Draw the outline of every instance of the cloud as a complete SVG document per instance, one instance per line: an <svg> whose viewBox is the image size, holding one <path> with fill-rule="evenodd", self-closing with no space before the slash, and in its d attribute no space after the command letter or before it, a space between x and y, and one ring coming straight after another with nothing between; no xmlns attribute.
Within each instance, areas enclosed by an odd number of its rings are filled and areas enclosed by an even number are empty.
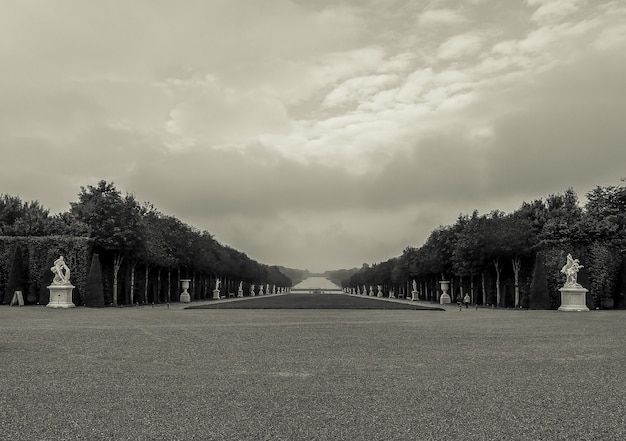
<svg viewBox="0 0 626 441"><path fill-rule="evenodd" d="M420 14L418 18L418 23L421 25L429 26L454 25L464 23L468 20L466 17L457 11L449 9L429 9Z"/></svg>
<svg viewBox="0 0 626 441"><path fill-rule="evenodd" d="M573 187L583 193L595 185L614 184L623 174L623 130L626 34L624 23L626 8L618 2L547 2L535 0L493 8L481 1L432 2L428 9L415 2L347 2L270 0L263 2L189 0L185 6L144 1L99 3L68 0L60 3L16 2L0 16L0 54L10 68L0 70L0 142L4 155L0 168L0 191L40 201L54 212L66 210L82 187L104 179L192 225L215 234L218 239L264 262L320 270L380 261L399 254L406 245L419 246L437 225L453 223L460 212L516 209L521 202Z"/></svg>
<svg viewBox="0 0 626 441"><path fill-rule="evenodd" d="M439 59L448 61L460 58L470 57L480 51L482 47L483 38L479 35L474 33L465 33L467 34L458 35L451 37L440 45L437 54Z"/></svg>
<svg viewBox="0 0 626 441"><path fill-rule="evenodd" d="M345 81L332 90L324 99L322 103L322 107L333 107L340 106L351 103L359 103L369 98L381 90L388 88L398 81L398 77L394 75L383 74L352 78Z"/></svg>
<svg viewBox="0 0 626 441"><path fill-rule="evenodd" d="M532 15L531 19L534 21L542 24L559 22L560 20L573 14L579 10L584 1L585 0L527 0L527 3L531 6L539 6Z"/></svg>

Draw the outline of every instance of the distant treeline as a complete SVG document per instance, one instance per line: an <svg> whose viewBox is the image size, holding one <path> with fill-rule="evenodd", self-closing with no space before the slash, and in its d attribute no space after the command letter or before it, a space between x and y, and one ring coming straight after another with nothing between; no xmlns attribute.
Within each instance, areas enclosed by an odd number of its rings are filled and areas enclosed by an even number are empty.
<svg viewBox="0 0 626 441"><path fill-rule="evenodd" d="M94 255L98 255L102 270L105 304L123 304L177 300L180 293L180 279L191 279L190 293L193 299L211 298L217 278L222 282L220 288L225 294L236 292L241 282L247 296L252 285L262 284L279 287L289 287L293 282L275 266L264 265L251 259L244 253L219 243L208 231L201 231L159 211L149 203L139 203L132 194L123 194L111 183L100 181L96 186L81 187L77 202L70 202L70 210L53 216L38 201L24 202L18 196L0 195L0 298L5 304L10 302L17 279L28 303L40 303L54 259L64 254L72 267L76 289L75 302L84 303L85 280ZM11 269L16 261L24 267L20 276L10 277Z"/></svg>
<svg viewBox="0 0 626 441"><path fill-rule="evenodd" d="M363 266L357 273L342 281L343 287L362 290L364 286L382 285L385 293L392 291L397 294L410 295L415 285L422 300L438 301L441 294L439 280L451 280L451 299L469 292L474 303L504 307L527 307L539 309L551 309L560 306L559 290L566 278L560 271L566 262L566 254L571 253L584 267L579 274L578 281L589 290L587 301L589 308L625 307L626 279L626 185L597 187L586 195L586 203L582 207L575 192L570 188L562 194L550 195L544 200L523 203L519 209L511 213L496 211L481 216L476 210L470 215L461 214L453 225L441 226L433 231L421 247L407 247L401 255L384 262Z"/></svg>

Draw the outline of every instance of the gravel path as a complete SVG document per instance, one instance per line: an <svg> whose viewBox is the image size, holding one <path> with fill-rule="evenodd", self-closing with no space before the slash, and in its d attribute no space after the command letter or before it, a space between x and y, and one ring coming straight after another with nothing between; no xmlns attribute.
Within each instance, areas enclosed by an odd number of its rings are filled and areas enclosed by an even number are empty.
<svg viewBox="0 0 626 441"><path fill-rule="evenodd" d="M8 440L438 440L626 440L625 317L622 311L605 311L581 313L472 309L460 311L454 306L443 312L388 310L186 310L182 304L170 306L56 310L43 307L0 307L0 439Z"/></svg>

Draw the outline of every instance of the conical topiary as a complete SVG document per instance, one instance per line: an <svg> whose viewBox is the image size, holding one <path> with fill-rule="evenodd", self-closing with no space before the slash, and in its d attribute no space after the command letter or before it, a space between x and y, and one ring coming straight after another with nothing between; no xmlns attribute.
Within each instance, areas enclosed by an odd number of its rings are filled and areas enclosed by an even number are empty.
<svg viewBox="0 0 626 441"><path fill-rule="evenodd" d="M92 307L104 307L104 295L102 279L101 267L98 254L93 254L92 260L89 272L87 276L84 296L85 306Z"/></svg>
<svg viewBox="0 0 626 441"><path fill-rule="evenodd" d="M39 295L39 304L44 305L48 305L50 298L50 292L48 288L51 285L54 278L54 274L50 269L53 265L55 259L56 261L55 253L48 251L46 260L47 264L45 268L43 269L40 277L41 283Z"/></svg>
<svg viewBox="0 0 626 441"><path fill-rule="evenodd" d="M14 251L4 297L3 304L10 304L15 291L22 291L23 298L26 302L27 297L28 283L27 268L24 262L22 250L19 244L16 244Z"/></svg>
<svg viewBox="0 0 626 441"><path fill-rule="evenodd" d="M536 256L532 279L530 288L529 303L529 307L532 309L551 309L551 302L548 290L548 285L543 255L540 251Z"/></svg>

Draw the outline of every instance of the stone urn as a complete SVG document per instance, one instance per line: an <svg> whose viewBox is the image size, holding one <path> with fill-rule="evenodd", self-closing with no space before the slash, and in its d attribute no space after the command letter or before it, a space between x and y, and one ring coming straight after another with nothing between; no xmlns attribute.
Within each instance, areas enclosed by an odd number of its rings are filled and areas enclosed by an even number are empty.
<svg viewBox="0 0 626 441"><path fill-rule="evenodd" d="M439 282L442 293L440 297L440 304L449 304L451 303L451 299L449 293L448 295L448 291L450 287L450 281L446 280L443 280Z"/></svg>
<svg viewBox="0 0 626 441"><path fill-rule="evenodd" d="M183 290L183 291L180 296L180 302L183 303L189 303L191 300L190 295L187 290L189 289L191 279L181 279L181 286Z"/></svg>

